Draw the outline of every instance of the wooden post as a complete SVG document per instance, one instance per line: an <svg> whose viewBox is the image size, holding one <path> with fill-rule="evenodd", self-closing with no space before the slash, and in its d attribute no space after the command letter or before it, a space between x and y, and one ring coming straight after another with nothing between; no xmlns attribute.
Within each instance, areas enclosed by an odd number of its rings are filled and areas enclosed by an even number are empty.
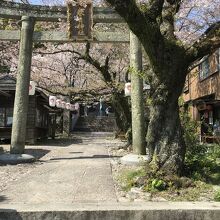
<svg viewBox="0 0 220 220"><path fill-rule="evenodd" d="M64 109L63 112L63 134L68 136L70 135L70 131L71 119L70 111L66 109Z"/></svg>
<svg viewBox="0 0 220 220"><path fill-rule="evenodd" d="M72 120L71 115L69 110L65 109L63 111L63 134L67 136L71 135L70 134ZM65 98L66 103L67 102L70 102L71 98L69 97L71 96Z"/></svg>
<svg viewBox="0 0 220 220"><path fill-rule="evenodd" d="M20 38L20 42L19 59L17 76L16 89L13 118L12 132L10 154L21 154L24 152L26 132L27 113L28 109L29 92L30 74L31 69L32 51L33 34L35 21L34 22L34 18L26 16L22 16L21 24L22 23Z"/></svg>
<svg viewBox="0 0 220 220"><path fill-rule="evenodd" d="M131 78L131 96L132 118L132 144L134 153L141 155L146 155L145 138L145 131L144 112L143 101L144 103L143 96L143 79L139 74L141 70L142 72L142 50L141 45L137 37L131 31L130 34L130 56Z"/></svg>

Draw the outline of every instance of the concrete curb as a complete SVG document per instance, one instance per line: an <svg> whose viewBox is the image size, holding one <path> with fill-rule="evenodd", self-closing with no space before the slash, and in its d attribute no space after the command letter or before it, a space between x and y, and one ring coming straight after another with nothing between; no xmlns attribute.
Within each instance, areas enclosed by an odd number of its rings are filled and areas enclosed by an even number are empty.
<svg viewBox="0 0 220 220"><path fill-rule="evenodd" d="M127 203L105 204L98 203L98 204L75 203L71 204L42 204L38 205L14 204L0 204L0 220L62 220L70 219L73 220L121 220L168 220L220 220L220 203L208 203L200 202L196 203L184 202L178 202L174 203L168 202L150 202L146 203Z"/></svg>

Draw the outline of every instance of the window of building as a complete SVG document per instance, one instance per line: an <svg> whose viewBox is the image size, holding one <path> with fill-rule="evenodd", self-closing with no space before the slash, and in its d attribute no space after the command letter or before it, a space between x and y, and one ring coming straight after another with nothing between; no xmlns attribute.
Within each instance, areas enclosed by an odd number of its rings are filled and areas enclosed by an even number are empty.
<svg viewBox="0 0 220 220"><path fill-rule="evenodd" d="M200 80L202 80L208 77L209 76L210 68L209 64L209 60L208 58L204 60L199 66L199 76Z"/></svg>
<svg viewBox="0 0 220 220"><path fill-rule="evenodd" d="M11 127L12 126L13 118L13 108L6 108L6 127Z"/></svg>
<svg viewBox="0 0 220 220"><path fill-rule="evenodd" d="M202 80L215 73L218 71L219 71L219 55L220 49L216 50L211 56L205 58L199 66L199 79Z"/></svg>
<svg viewBox="0 0 220 220"><path fill-rule="evenodd" d="M5 125L5 109L4 108L0 108L0 127L4 127Z"/></svg>
<svg viewBox="0 0 220 220"><path fill-rule="evenodd" d="M13 115L13 108L0 108L0 127L12 127Z"/></svg>
<svg viewBox="0 0 220 220"><path fill-rule="evenodd" d="M48 113L42 109L36 109L36 121L35 123L36 127L45 128L47 127L48 123Z"/></svg>

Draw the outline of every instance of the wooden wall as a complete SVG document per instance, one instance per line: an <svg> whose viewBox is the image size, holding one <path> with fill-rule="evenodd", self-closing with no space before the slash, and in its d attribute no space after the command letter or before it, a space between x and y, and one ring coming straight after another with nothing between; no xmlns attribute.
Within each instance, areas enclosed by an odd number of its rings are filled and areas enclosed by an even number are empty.
<svg viewBox="0 0 220 220"><path fill-rule="evenodd" d="M201 79L200 80L199 73L199 66L195 67L188 75L188 80L187 78L186 83L188 83L188 90L185 89L183 96L184 102L186 102L198 99L205 96L214 95L214 96L216 100L220 100L220 79L219 66L219 62L214 54L213 53L210 57L209 55L210 74L207 78Z"/></svg>

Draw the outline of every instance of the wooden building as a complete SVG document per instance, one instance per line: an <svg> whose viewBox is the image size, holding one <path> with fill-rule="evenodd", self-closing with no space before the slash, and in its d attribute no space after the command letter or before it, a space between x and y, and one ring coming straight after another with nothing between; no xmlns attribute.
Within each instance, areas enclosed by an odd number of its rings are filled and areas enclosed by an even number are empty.
<svg viewBox="0 0 220 220"><path fill-rule="evenodd" d="M185 86L183 94L183 98L185 105L191 113L193 119L201 122L201 126L200 133L203 141L212 141L220 139L220 48L213 53L203 58L190 72L187 77Z"/></svg>
<svg viewBox="0 0 220 220"><path fill-rule="evenodd" d="M54 137L55 133L55 119L56 115L51 110L48 104L48 96L40 89L36 88L35 95L29 95L29 102L27 119L26 142L33 144L37 139L44 138L50 136ZM16 80L12 77L7 75L0 78L0 139L10 139L11 137L12 126L13 116L13 107L14 103Z"/></svg>

